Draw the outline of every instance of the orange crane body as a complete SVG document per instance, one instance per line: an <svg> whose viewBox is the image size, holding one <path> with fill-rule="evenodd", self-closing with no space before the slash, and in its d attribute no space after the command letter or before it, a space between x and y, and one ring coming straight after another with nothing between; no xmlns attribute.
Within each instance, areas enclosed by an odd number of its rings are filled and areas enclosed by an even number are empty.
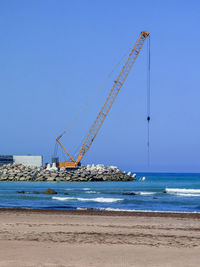
<svg viewBox="0 0 200 267"><path fill-rule="evenodd" d="M144 31L142 32L141 32L139 37L136 43L130 53L127 60L126 61L111 90L104 104L99 113L88 134L81 148L76 161L75 161L60 141L60 139L62 135L55 139L57 140L57 141L64 150L69 157L71 161L67 162L58 162L58 167L63 167L70 168L77 167L85 154L89 149L95 138L107 115L113 103L126 79L127 76L135 61L139 54L144 42L149 35L149 32Z"/></svg>

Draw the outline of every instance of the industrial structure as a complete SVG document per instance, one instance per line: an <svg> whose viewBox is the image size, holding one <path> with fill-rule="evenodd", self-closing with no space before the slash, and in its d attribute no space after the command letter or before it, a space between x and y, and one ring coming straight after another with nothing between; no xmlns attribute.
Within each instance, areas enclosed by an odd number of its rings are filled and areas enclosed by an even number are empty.
<svg viewBox="0 0 200 267"><path fill-rule="evenodd" d="M65 132L63 132L60 136L56 138L56 140L65 152L69 158L70 160L71 161L59 162L57 163L59 168L60 167L64 167L71 168L75 167L79 165L86 152L88 151L96 136L105 119L119 92L127 77L127 76L131 69L135 61L138 56L143 45L146 39L149 35L149 33L145 31L141 32L139 37L131 51L121 71L113 85L111 90L102 108L99 113L90 130L84 142L80 149L78 156L79 157L75 160L66 149L60 140L62 136L63 136ZM148 123L150 120L150 116L148 116L147 119Z"/></svg>
<svg viewBox="0 0 200 267"><path fill-rule="evenodd" d="M24 155L0 155L0 166L7 164L23 164L25 166L37 167L41 167L43 163L43 159L42 156Z"/></svg>

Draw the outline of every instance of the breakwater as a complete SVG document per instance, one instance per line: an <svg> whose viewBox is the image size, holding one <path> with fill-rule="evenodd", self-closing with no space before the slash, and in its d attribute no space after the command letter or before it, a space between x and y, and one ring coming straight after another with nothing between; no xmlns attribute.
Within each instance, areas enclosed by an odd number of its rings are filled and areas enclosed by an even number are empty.
<svg viewBox="0 0 200 267"><path fill-rule="evenodd" d="M8 164L0 167L0 181L28 181L41 182L45 181L52 182L50 181L72 182L76 182L99 181L131 181L135 180L135 175L127 174L123 172L115 166L110 166L106 167L102 164L94 165L81 166L74 169L69 169L53 167L43 167L39 168L35 167L25 166L21 164Z"/></svg>

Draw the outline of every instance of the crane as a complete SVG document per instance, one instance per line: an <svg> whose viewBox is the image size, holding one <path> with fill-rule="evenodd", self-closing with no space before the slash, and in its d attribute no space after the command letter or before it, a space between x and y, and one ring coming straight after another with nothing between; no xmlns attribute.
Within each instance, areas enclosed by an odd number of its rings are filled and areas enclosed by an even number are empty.
<svg viewBox="0 0 200 267"><path fill-rule="evenodd" d="M58 162L58 167L62 167L71 168L77 167L84 156L89 149L93 142L103 123L118 94L126 79L128 74L130 71L135 61L138 56L143 45L146 39L150 34L149 32L143 31L142 31L134 46L131 51L116 80L113 85L111 90L105 102L98 115L91 128L80 149L77 159L75 161L73 158L63 145L60 140L63 135L63 134L56 138L56 140L69 157L71 161L65 162Z"/></svg>

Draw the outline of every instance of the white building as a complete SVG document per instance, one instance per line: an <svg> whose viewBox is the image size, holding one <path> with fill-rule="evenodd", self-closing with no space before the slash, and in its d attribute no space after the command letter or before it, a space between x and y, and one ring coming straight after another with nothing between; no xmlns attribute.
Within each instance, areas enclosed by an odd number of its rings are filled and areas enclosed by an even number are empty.
<svg viewBox="0 0 200 267"><path fill-rule="evenodd" d="M43 162L42 156L25 155L13 155L13 163L16 164L22 164L26 166L41 167L43 163L42 160Z"/></svg>

